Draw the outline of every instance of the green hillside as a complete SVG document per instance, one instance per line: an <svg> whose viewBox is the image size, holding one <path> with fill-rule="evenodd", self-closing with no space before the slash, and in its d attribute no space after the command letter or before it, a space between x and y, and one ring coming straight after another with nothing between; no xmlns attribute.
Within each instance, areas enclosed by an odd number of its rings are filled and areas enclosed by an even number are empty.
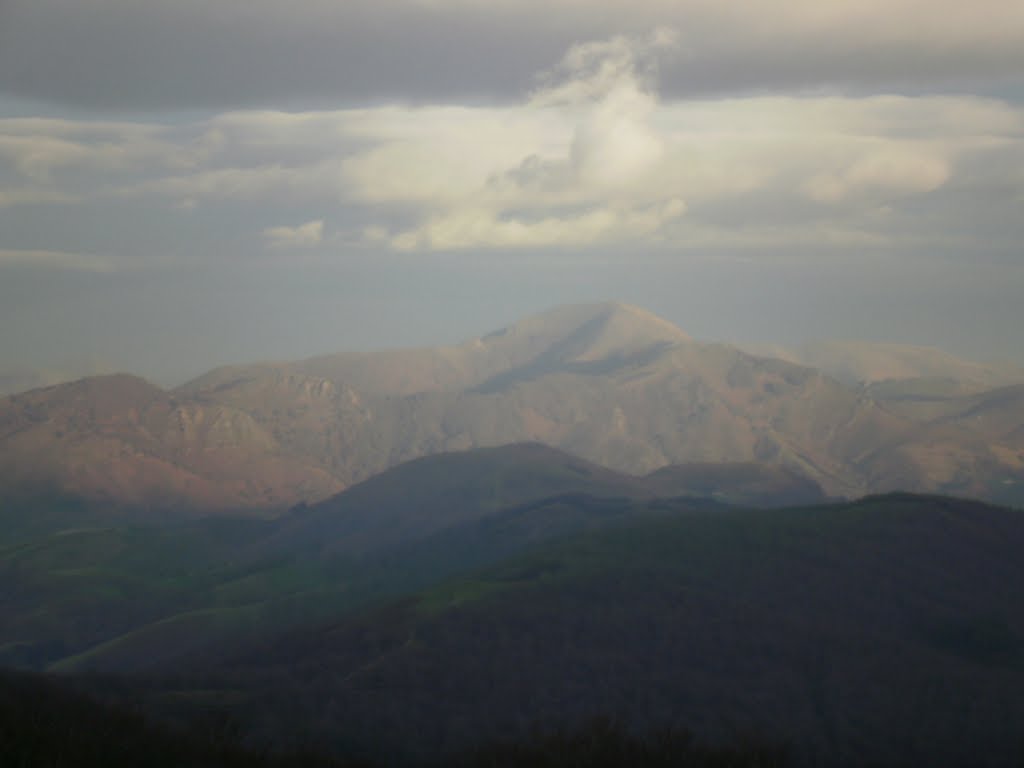
<svg viewBox="0 0 1024 768"><path fill-rule="evenodd" d="M1024 611L1018 598L1024 585L1024 521L1018 512L948 499L895 495L839 506L780 511L688 510L584 533L383 608L266 644L241 657L220 658L203 681L245 696L245 718L303 734L315 744L397 744L414 754L438 754L478 740L527 734L534 723L577 725L608 713L642 729L677 724L715 741L757 734L793 745L803 760L825 765L1012 765L1021 755L1020 721L1024 718Z"/></svg>
<svg viewBox="0 0 1024 768"><path fill-rule="evenodd" d="M33 527L16 529L0 541L0 575L6 586L6 598L0 605L0 664L40 669L134 672L171 664L212 647L235 644L304 623L323 621L378 600L421 588L470 568L482 567L556 537L637 515L635 501L653 496L643 480L612 472L541 445L523 445L430 457L405 464L321 504L297 509L277 520L218 517L144 524L123 514L86 515L75 525L75 505L38 517L35 507L6 505L7 518L36 517Z"/></svg>

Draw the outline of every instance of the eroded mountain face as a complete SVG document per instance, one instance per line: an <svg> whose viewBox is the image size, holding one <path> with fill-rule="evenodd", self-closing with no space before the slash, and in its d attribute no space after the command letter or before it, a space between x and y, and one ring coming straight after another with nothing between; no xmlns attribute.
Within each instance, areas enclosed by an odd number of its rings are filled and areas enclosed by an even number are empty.
<svg viewBox="0 0 1024 768"><path fill-rule="evenodd" d="M98 500L220 510L274 510L322 499L403 461L442 452L531 441L541 442L625 473L644 474L674 464L753 462L780 466L820 485L828 494L849 496L894 489L950 492L1014 502L1024 489L1024 405L1019 388L978 391L977 376L962 385L938 386L932 357L921 377L865 385L844 383L813 368L720 345L698 343L667 322L632 306L609 303L560 308L455 347L333 355L295 362L221 368L170 392L125 375L97 377L0 399L0 486L8 490L46 489ZM944 371L978 371L967 363ZM901 356L902 371L917 358Z"/></svg>

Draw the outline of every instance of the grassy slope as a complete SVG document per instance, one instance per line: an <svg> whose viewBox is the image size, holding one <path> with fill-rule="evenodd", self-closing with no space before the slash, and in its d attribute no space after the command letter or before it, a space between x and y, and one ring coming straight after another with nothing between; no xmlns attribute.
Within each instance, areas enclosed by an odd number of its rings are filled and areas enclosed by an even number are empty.
<svg viewBox="0 0 1024 768"><path fill-rule="evenodd" d="M647 493L642 483L536 444L427 458L390 471L330 501L278 521L207 519L160 526L131 525L115 517L88 519L72 528L72 515L53 517L54 529L18 533L0 544L0 574L8 588L0 609L0 662L36 668L134 670L171 661L196 650L298 623L323 620L378 598L422 587L466 567L485 565L547 538L590 524L589 510L598 525L607 515L595 501L556 503L529 511L533 499L585 491L614 500L613 514L630 514L627 499ZM487 518L507 516L506 524L483 523Z"/></svg>
<svg viewBox="0 0 1024 768"><path fill-rule="evenodd" d="M218 684L248 693L247 718L305 732L313 740L389 740L413 750L444 751L480 738L528 732L532 722L572 723L609 713L643 725L685 724L704 736L729 739L748 732L792 741L806 758L830 763L1003 764L1020 758L1019 722L1024 718L1024 611L1018 597L1024 587L1024 523L1017 512L944 499L892 495L837 507L767 513L735 511L693 512L588 533L479 574L429 590L414 599L270 646L220 671Z"/></svg>

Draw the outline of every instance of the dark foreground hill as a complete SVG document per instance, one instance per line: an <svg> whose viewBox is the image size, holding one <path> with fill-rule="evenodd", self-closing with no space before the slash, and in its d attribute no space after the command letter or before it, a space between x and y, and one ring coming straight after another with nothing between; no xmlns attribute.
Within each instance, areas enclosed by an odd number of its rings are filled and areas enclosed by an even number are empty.
<svg viewBox="0 0 1024 768"><path fill-rule="evenodd" d="M573 536L475 574L315 630L310 627L246 652L220 655L201 676L151 684L146 705L167 715L199 691L219 691L235 716L256 734L283 734L329 748L392 756L438 757L479 742L527 736L537 725L572 727L607 714L639 730L682 725L707 740L731 742L752 734L791 745L799 765L1020 765L1024 747L1020 725L1024 720L1024 560L1024 519L1015 511L936 497L894 495L844 505L773 512L677 509L661 502L663 514Z"/></svg>
<svg viewBox="0 0 1024 768"><path fill-rule="evenodd" d="M198 711L187 725L173 728L153 722L138 711L104 703L61 680L0 672L0 765L22 768L57 766L64 768L309 768L371 768L382 764L368 760L327 754L310 750L269 750L265 747L242 743L233 720L218 713ZM607 719L598 719L579 729L538 732L525 739L504 740L446 757L443 764L449 768L511 768L515 766L548 766L585 765L594 768L629 766L654 768L782 768L790 763L784 746L767 744L708 745L682 729L668 729L652 734L635 734Z"/></svg>
<svg viewBox="0 0 1024 768"><path fill-rule="evenodd" d="M75 505L51 512L58 529L21 529L0 545L0 656L6 665L118 678L75 678L94 692L139 710L148 720L191 729L224 722L244 745L303 746L347 759L447 761L500 741L515 755L524 744L558 750L603 743L626 754L660 734L692 733L700 744L788 744L802 765L1020 765L1024 716L1024 512L961 500L901 494L799 508L743 509L719 503L714 496L814 492L801 477L748 465L679 467L640 478L619 474L544 446L531 444L423 458L397 468L320 504L298 508L276 520L209 518L158 524L116 517L70 525ZM987 398L956 419L989 414ZM586 725L610 716L619 727L606 731ZM695 489L714 498L686 496Z"/></svg>
<svg viewBox="0 0 1024 768"><path fill-rule="evenodd" d="M16 768L137 768L290 768L370 768L368 763L306 752L272 754L241 744L229 723L215 717L197 721L191 728L174 730L154 724L138 711L101 702L60 680L0 671L0 765Z"/></svg>
<svg viewBox="0 0 1024 768"><path fill-rule="evenodd" d="M6 590L0 605L0 662L33 668L125 672L178 663L193 653L274 630L335 617L375 600L419 589L466 570L483 567L556 538L651 514L642 502L662 495L695 496L678 506L706 506L699 496L776 503L781 496L820 500L823 496L809 480L745 466L703 467L699 472L681 467L644 479L616 473L538 443L425 457L394 468L317 505L299 507L275 520L218 517L161 523L131 517L127 512L104 516L94 508L61 501L21 506L11 499L0 501L0 575Z"/></svg>
<svg viewBox="0 0 1024 768"><path fill-rule="evenodd" d="M192 730L220 723L243 744L307 748L345 758L446 761L498 742L524 765L549 752L603 743L626 754L664 734L692 733L699 744L787 744L797 765L1019 765L1024 752L1019 723L1024 722L1024 515L1018 511L940 497L892 495L796 509L746 510L686 497L656 498L643 480L616 475L539 445L430 458L395 471L395 483L364 487L361 503L334 501L275 520L197 520L175 526L92 526L19 540L0 549L0 646L6 662L59 670L93 692L137 710L149 720ZM602 732L594 718L610 718L619 726Z"/></svg>

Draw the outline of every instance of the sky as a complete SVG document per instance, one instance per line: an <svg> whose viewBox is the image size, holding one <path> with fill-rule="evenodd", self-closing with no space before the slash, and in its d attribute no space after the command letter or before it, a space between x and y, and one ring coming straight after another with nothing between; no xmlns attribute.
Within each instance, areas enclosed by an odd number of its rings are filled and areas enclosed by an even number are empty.
<svg viewBox="0 0 1024 768"><path fill-rule="evenodd" d="M350 349L456 343L558 304L614 299L646 307L699 339L790 344L821 338L847 338L937 346L972 359L1024 362L1024 7L1018 0L736 0L289 0L1 0L0 5L0 373L39 369L69 375L125 369L173 386L218 364L308 356Z"/></svg>

